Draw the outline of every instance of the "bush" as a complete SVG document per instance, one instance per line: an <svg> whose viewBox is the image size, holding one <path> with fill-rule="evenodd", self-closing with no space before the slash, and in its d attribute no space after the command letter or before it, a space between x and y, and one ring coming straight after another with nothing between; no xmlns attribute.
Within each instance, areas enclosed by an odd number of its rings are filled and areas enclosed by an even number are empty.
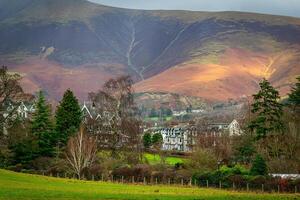
<svg viewBox="0 0 300 200"><path fill-rule="evenodd" d="M194 174L193 179L196 179L198 183L202 186L206 185L206 181L208 181L210 185L214 185L212 186L218 187L220 182L222 182L222 187L227 188L232 187L233 182L239 186L246 183L249 172L247 169L240 165L237 165L233 167L223 166L218 170L211 172L202 173Z"/></svg>
<svg viewBox="0 0 300 200"><path fill-rule="evenodd" d="M253 161L252 166L250 172L253 175L267 175L267 166L265 161L262 156L261 157L258 153Z"/></svg>
<svg viewBox="0 0 300 200"><path fill-rule="evenodd" d="M187 164L188 168L193 169L191 170L202 172L202 173L211 171L216 169L217 167L217 159L214 154L214 153L209 150L203 149L199 149L193 153L190 160L189 160Z"/></svg>
<svg viewBox="0 0 300 200"><path fill-rule="evenodd" d="M48 170L52 163L52 158L48 157L41 157L37 158L32 161L32 165L33 169L37 170L38 171L44 171Z"/></svg>

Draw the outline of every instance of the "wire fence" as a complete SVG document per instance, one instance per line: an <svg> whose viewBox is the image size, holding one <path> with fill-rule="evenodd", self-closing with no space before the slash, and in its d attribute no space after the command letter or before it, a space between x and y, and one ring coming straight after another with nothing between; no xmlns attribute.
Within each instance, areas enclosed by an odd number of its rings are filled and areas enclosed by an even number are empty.
<svg viewBox="0 0 300 200"><path fill-rule="evenodd" d="M102 175L91 175L82 177L83 180L96 181L115 183L124 184L147 185L170 185L185 187L213 188L218 189L225 189L230 190L251 192L282 193L300 193L300 180L295 184L287 184L267 183L238 182L220 181L218 183L207 180L190 178L170 178L151 176L116 176L112 175L110 176L106 176ZM43 173L40 175L55 177L59 178L78 179L75 174L61 173L51 174L53 173Z"/></svg>

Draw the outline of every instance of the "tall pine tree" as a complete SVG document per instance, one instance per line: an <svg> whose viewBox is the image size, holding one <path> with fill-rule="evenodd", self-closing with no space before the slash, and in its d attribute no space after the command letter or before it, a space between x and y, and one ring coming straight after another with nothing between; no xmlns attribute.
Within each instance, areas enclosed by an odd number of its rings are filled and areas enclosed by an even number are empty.
<svg viewBox="0 0 300 200"><path fill-rule="evenodd" d="M257 94L253 95L254 101L252 105L252 109L251 112L255 115L254 119L250 122L249 126L250 130L255 132L256 135L256 139L260 139L266 137L268 134L276 132L282 132L283 128L282 115L283 115L282 106L278 101L280 98L278 91L274 89L266 79L263 79L260 83L260 90Z"/></svg>
<svg viewBox="0 0 300 200"><path fill-rule="evenodd" d="M300 76L298 76L297 79L298 81L292 89L288 99L289 104L293 106L297 112L300 112Z"/></svg>
<svg viewBox="0 0 300 200"><path fill-rule="evenodd" d="M82 119L82 113L77 99L69 88L64 94L63 98L60 103L60 104L57 108L55 118L56 116L56 128L55 128L57 136L57 142L64 144L68 141L69 137L76 133L78 130L80 126Z"/></svg>
<svg viewBox="0 0 300 200"><path fill-rule="evenodd" d="M31 126L31 130L33 135L36 139L37 141L38 149L37 156L52 156L54 151L53 144L53 125L51 121L51 117L50 108L46 101L42 91L39 92L38 100L36 106L36 110L34 114L33 119Z"/></svg>

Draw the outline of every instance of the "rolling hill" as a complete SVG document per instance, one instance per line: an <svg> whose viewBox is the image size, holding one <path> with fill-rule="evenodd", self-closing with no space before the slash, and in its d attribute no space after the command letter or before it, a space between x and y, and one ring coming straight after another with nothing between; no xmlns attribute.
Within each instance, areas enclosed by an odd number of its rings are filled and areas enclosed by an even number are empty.
<svg viewBox="0 0 300 200"><path fill-rule="evenodd" d="M251 94L258 89L258 83L261 78L265 77L285 95L289 90L291 84L300 73L300 19L289 17L267 15L251 13L229 12L156 11L135 10L116 8L96 4L83 0L1 0L0 5L0 64L8 65L11 70L21 73L23 77L22 84L27 92L33 92L41 88L47 92L51 98L58 100L66 88L72 88L81 99L86 98L88 92L99 89L108 78L126 74L131 75L135 81L135 91L140 92L169 92L183 95L194 96L213 101L225 100Z"/></svg>

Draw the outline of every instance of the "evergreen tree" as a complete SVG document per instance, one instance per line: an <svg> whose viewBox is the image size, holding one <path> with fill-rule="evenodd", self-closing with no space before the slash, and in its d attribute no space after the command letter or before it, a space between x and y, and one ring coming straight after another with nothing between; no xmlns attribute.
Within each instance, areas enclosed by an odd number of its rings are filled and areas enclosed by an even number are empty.
<svg viewBox="0 0 300 200"><path fill-rule="evenodd" d="M148 132L144 134L143 139L143 143L145 148L150 148L150 147L152 143L152 138L150 133Z"/></svg>
<svg viewBox="0 0 300 200"><path fill-rule="evenodd" d="M278 101L280 98L278 91L274 89L266 79L263 79L260 83L260 90L257 94L253 95L254 101L252 105L251 113L255 114L255 118L250 122L249 126L250 130L255 132L256 136L256 139L260 139L265 137L269 134L273 132L282 132L283 128L282 115L283 115L282 106Z"/></svg>
<svg viewBox="0 0 300 200"><path fill-rule="evenodd" d="M253 175L267 175L267 166L265 161L262 156L261 157L258 153L252 163L252 168L251 166L250 173Z"/></svg>
<svg viewBox="0 0 300 200"><path fill-rule="evenodd" d="M50 118L51 118L50 109L49 105L47 105L45 98L42 92L40 90L39 94L38 101L36 105L36 110L34 114L33 119L31 126L31 130L33 135L36 139L37 141L38 149L37 156L52 156L54 148L53 147L53 125Z"/></svg>
<svg viewBox="0 0 300 200"><path fill-rule="evenodd" d="M294 106L297 111L300 111L300 76L298 76L297 79L298 81L292 89L290 94L289 95L288 101L290 105Z"/></svg>
<svg viewBox="0 0 300 200"><path fill-rule="evenodd" d="M159 133L155 133L152 137L152 144L158 144L163 142L163 138L161 134Z"/></svg>
<svg viewBox="0 0 300 200"><path fill-rule="evenodd" d="M64 94L63 98L60 103L60 104L57 108L55 117L56 119L56 126L55 130L57 135L56 142L60 142L64 144L68 141L69 137L75 134L78 130L80 126L82 119L82 113L77 99L69 88Z"/></svg>

